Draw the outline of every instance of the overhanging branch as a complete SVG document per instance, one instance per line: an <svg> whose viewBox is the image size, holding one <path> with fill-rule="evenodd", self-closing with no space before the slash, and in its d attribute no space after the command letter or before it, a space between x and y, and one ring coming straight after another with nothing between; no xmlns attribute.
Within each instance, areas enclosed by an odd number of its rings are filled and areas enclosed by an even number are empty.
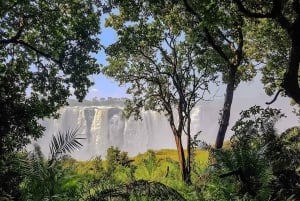
<svg viewBox="0 0 300 201"><path fill-rule="evenodd" d="M0 44L2 45L6 45L12 43L16 43L16 42L21 36L24 29L24 23L25 25L23 17L20 17L19 26L19 30L17 32L12 38L0 40Z"/></svg>
<svg viewBox="0 0 300 201"><path fill-rule="evenodd" d="M233 0L236 4L238 7L239 11L240 11L244 14L249 17L258 18L270 18L275 17L275 14L273 10L275 10L275 5L278 5L274 2L277 2L277 0L273 0L273 7L271 12L267 13L259 13L253 12L247 9L246 8L243 4L241 0Z"/></svg>
<svg viewBox="0 0 300 201"><path fill-rule="evenodd" d="M234 2L237 6L240 12L242 12L245 16L253 18L271 18L276 20L282 27L283 28L288 31L289 35L290 34L290 30L291 24L287 19L287 18L283 16L282 11L283 4L282 0L273 0L273 6L271 10L271 12L265 13L261 13L253 12L247 9L243 4L241 0L233 0Z"/></svg>
<svg viewBox="0 0 300 201"><path fill-rule="evenodd" d="M231 65L231 63L229 59L225 53L223 51L221 47L216 44L211 35L208 29L206 28L204 28L204 31L208 42L218 53L225 61L226 62Z"/></svg>
<svg viewBox="0 0 300 201"><path fill-rule="evenodd" d="M278 90L278 91L274 97L270 102L266 102L265 104L269 105L273 103L277 100L278 96L280 93L281 91L282 93L283 89L282 89Z"/></svg>
<svg viewBox="0 0 300 201"><path fill-rule="evenodd" d="M16 40L14 43L23 45L24 46L32 50L46 58L51 60L60 65L62 65L62 62L52 57L51 55L44 52L38 49L30 44L25 42L26 41L20 40Z"/></svg>

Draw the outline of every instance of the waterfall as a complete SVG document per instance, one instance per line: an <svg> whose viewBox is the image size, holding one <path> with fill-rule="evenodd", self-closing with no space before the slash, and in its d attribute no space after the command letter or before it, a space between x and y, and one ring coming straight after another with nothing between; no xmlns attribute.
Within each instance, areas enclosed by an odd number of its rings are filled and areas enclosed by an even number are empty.
<svg viewBox="0 0 300 201"><path fill-rule="evenodd" d="M105 158L106 150L111 146L117 146L120 150L125 151L131 156L147 151L149 149L157 150L158 149L170 148L175 149L175 142L168 121L164 115L153 111L141 111L142 121L136 121L132 118L124 119L122 115L123 108L115 106L69 106L63 108L59 111L60 115L60 119L46 119L40 123L47 128L43 137L37 141L41 146L43 152L47 154L49 151L49 143L52 135L59 131L63 132L69 129L73 129L78 128L80 133L85 139L81 141L84 146L76 152L72 153L72 157L81 160L88 160L99 155ZM193 135L202 130L200 138L209 143L214 143L218 127L218 122L219 112L223 105L223 100L215 101L204 102L196 106L191 113L191 134ZM231 112L231 118L225 140L228 140L232 134L231 128L239 116L240 111L247 108L254 103L247 103L247 99L239 102L244 104L235 104ZM298 125L298 119L293 113L292 115L288 107L282 111L289 116L276 124L278 129L282 131L291 126Z"/></svg>
<svg viewBox="0 0 300 201"><path fill-rule="evenodd" d="M175 148L173 136L167 120L163 115L153 111L146 111L142 112L142 121L136 121L132 118L126 119L122 116L122 107L88 106L73 106L71 107L64 107L59 111L60 115L59 119L47 119L41 122L44 127L46 127L45 136L37 141L41 146L44 153L48 153L49 149L48 146L51 136L59 131L63 132L70 129L74 129L79 128L80 137L86 138L80 141L84 145L81 149L72 154L72 157L81 160L88 160L98 155L105 156L107 148L114 146L118 147L120 150L128 152L129 155L135 155L139 153L142 153L150 149Z"/></svg>
<svg viewBox="0 0 300 201"><path fill-rule="evenodd" d="M174 138L169 123L164 115L154 111L141 111L142 121L136 121L133 117L125 120L122 114L124 108L115 106L67 106L59 110L60 116L58 119L46 119L40 123L47 128L43 137L36 142L41 145L42 151L47 154L49 151L49 143L52 135L57 133L58 131L63 132L72 129L78 128L80 136L86 139L80 141L84 146L70 155L76 159L81 160L87 160L100 155L104 158L106 154L106 150L111 146L116 146L121 150L127 152L131 156L143 153L150 149L154 150L163 149L176 149ZM192 110L191 117L192 120L191 131L192 136L201 130L208 131L205 133L201 133L201 138L211 143L217 130L218 126L215 122L218 109L215 105L207 105L203 109L200 104ZM209 115L203 114L203 110L209 111ZM183 135L183 143L186 144L186 139Z"/></svg>

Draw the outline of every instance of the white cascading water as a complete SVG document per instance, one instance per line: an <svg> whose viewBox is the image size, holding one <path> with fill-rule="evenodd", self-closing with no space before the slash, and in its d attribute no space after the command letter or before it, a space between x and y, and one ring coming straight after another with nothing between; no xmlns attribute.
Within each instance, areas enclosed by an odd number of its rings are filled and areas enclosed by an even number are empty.
<svg viewBox="0 0 300 201"><path fill-rule="evenodd" d="M60 110L60 118L55 120L48 119L42 122L46 129L44 136L36 142L40 144L44 153L48 153L49 151L48 146L51 136L59 131L63 132L69 129L74 129L79 128L80 137L84 137L86 139L80 141L84 146L79 150L72 154L73 157L80 160L88 160L98 155L105 156L107 148L114 146L118 147L120 150L128 152L129 155L135 155L139 153L142 153L150 149L175 148L174 140L168 122L164 116L154 111L148 111L142 112L142 121L136 121L132 118L127 120L122 117L122 108L117 107L87 106L76 106L72 107L65 107Z"/></svg>
<svg viewBox="0 0 300 201"><path fill-rule="evenodd" d="M84 146L79 150L72 153L72 157L81 160L87 160L100 155L105 158L107 148L114 146L118 147L120 150L125 151L131 156L144 152L150 149L156 150L158 149L175 148L175 142L168 122L165 116L153 111L143 111L141 114L143 121L136 121L132 118L127 120L122 117L122 107L104 106L72 106L60 109L60 118L55 120L51 119L46 119L41 124L47 128L43 137L36 142L41 145L43 153L47 154L49 151L49 145L52 135L58 132L63 132L69 129L74 129L79 128L79 132L85 139L80 141ZM222 100L217 101L205 102L196 106L191 113L191 134L195 134L201 130L200 139L204 140L209 143L214 143L218 129L218 124L219 112L223 105ZM249 108L253 103L244 100L240 102L245 104L234 105L231 112L230 124L225 139L229 139L232 133L230 129L235 121L239 118L240 110ZM289 108L284 108L285 114L288 114L288 118L278 122L278 128L282 131L287 128L298 124L298 118L292 115Z"/></svg>

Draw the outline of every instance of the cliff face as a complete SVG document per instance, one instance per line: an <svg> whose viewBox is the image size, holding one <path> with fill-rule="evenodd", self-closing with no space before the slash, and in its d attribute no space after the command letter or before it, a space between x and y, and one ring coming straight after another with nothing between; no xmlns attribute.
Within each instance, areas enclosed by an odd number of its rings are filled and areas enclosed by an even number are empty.
<svg viewBox="0 0 300 201"><path fill-rule="evenodd" d="M44 137L38 140L44 153L49 153L49 144L51 136L59 131L63 132L69 129L79 128L79 132L87 139L82 140L83 147L71 155L77 159L84 160L88 160L98 155L105 157L106 151L110 146L117 146L123 151L127 151L132 156L146 151L150 149L175 148L175 142L168 122L165 116L153 111L148 111L142 112L143 121L136 121L132 118L127 120L122 117L122 107L114 106L74 106L70 107L65 107L60 110L60 118L55 120L47 119L42 122L46 129ZM215 142L218 125L219 112L223 104L223 100L215 101L202 102L191 113L192 125L191 131L192 135L199 131L203 131L199 137L209 143ZM231 114L230 124L224 140L228 140L232 134L231 128L234 123L239 117L240 111L248 108L253 105L253 101L244 99L234 105ZM298 125L298 119L291 111L290 107L284 107L283 112L289 116L288 118L280 120L276 126L280 132L292 126ZM284 104L278 101L278 105L288 106L288 104ZM274 104L275 107L280 107Z"/></svg>
<svg viewBox="0 0 300 201"><path fill-rule="evenodd" d="M60 118L56 120L47 119L41 123L47 128L44 137L37 142L41 145L43 150L46 154L48 151L48 146L51 135L56 133L59 131L64 131L71 129L79 128L79 133L86 139L81 141L84 146L81 150L76 151L72 156L78 159L87 160L97 155L105 156L106 150L111 146L116 146L132 155L144 152L150 149L175 148L174 140L168 123L166 117L156 112L150 111L146 111L142 113L143 121L136 121L132 118L127 120L122 117L122 108L114 107L91 106L89 107L76 106L74 107L65 107L60 110ZM194 113L194 119L197 120L198 114Z"/></svg>

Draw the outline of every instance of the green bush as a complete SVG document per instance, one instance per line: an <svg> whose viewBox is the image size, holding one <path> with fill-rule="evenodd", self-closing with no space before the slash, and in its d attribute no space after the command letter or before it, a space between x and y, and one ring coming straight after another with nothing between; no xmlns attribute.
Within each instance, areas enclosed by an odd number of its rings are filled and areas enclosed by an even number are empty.
<svg viewBox="0 0 300 201"><path fill-rule="evenodd" d="M211 160L206 176L197 186L199 198L205 200L291 200L300 198L300 189L298 185L300 182L300 177L297 170L300 166L300 128L290 128L285 132L278 134L274 128L274 125L278 119L284 116L279 110L269 108L263 109L255 105L248 110L242 112L240 119L233 128L234 134L231 139L231 147L226 149L210 149Z"/></svg>

